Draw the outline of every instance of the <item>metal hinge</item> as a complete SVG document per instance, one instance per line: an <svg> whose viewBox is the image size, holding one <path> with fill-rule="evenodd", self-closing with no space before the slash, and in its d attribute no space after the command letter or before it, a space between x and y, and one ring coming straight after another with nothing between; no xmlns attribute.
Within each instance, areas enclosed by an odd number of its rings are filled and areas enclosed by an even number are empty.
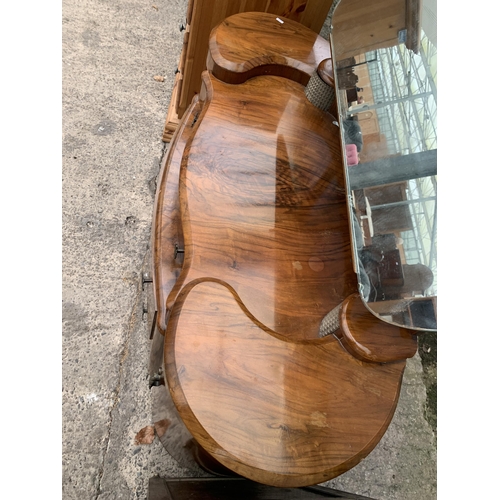
<svg viewBox="0 0 500 500"><path fill-rule="evenodd" d="M142 288L143 292L145 290L144 285L147 283L152 283L153 281L151 274L152 273L147 272L143 272L142 275Z"/></svg>
<svg viewBox="0 0 500 500"><path fill-rule="evenodd" d="M179 253L180 254L184 254L184 249L182 249L178 246L177 242L175 245L174 254L174 259L176 259Z"/></svg>

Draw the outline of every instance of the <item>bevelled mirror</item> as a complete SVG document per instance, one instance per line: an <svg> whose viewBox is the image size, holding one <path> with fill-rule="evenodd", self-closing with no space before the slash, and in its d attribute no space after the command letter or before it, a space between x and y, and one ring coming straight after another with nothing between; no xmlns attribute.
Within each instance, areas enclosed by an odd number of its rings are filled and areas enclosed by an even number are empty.
<svg viewBox="0 0 500 500"><path fill-rule="evenodd" d="M360 292L369 309L385 321L418 330L437 330L437 45L435 0L390 0L374 4L353 0L334 4L330 38L336 76L338 109L344 149L344 158L351 214L353 251ZM359 14L353 23L353 6L359 3Z"/></svg>

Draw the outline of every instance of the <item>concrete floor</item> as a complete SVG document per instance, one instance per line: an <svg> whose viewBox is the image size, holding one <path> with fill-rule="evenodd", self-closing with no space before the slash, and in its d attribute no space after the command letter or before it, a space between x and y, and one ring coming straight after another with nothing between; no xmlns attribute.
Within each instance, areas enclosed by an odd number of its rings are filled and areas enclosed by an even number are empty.
<svg viewBox="0 0 500 500"><path fill-rule="evenodd" d="M138 431L152 423L151 400L148 382L149 341L142 312L144 298L140 281L150 238L154 193L154 182L166 149L161 137L182 42L178 26L185 17L187 0L118 1L114 0L63 0L63 224L63 339L62 350L63 372L63 469L62 488L64 500L146 499L148 479L153 476L182 477L197 475L194 471L180 467L166 452L157 438L149 445L135 445L134 439ZM436 497L436 447L434 433L423 416L426 392L422 377L422 366L418 356L408 362L398 408L389 430L374 451L357 467L327 484L331 487L380 499L430 500ZM165 82L154 81L154 75L164 75Z"/></svg>

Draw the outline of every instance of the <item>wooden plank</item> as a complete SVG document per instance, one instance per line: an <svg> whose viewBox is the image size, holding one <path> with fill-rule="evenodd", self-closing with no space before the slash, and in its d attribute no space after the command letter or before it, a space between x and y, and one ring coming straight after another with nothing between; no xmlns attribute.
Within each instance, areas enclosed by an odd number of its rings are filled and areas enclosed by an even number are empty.
<svg viewBox="0 0 500 500"><path fill-rule="evenodd" d="M338 60L357 55L378 48L387 47L398 44L398 31L405 27L406 0L382 0L372 3L367 3L362 0L350 0L346 2L340 2L332 18L335 53Z"/></svg>
<svg viewBox="0 0 500 500"><path fill-rule="evenodd" d="M265 12L267 12L299 22L305 7L305 2L298 0L271 0L268 7Z"/></svg>
<svg viewBox="0 0 500 500"><path fill-rule="evenodd" d="M236 1L220 0L205 0L202 2L195 2L193 9L191 26L190 39L186 56L183 79L184 81L177 110L179 117L182 117L185 111L195 94L199 93L201 86L201 74L206 68L206 59L208 52L208 39L213 28L227 17L244 10L246 2L243 0ZM259 0L258 3L254 1L249 4L249 8L256 9L262 8L267 0Z"/></svg>
<svg viewBox="0 0 500 500"><path fill-rule="evenodd" d="M152 477L149 482L148 500L183 500L188 498L208 500L314 500L322 498L333 498L339 500L375 500L370 498L320 486L315 486L303 488L277 488L260 484L241 478L195 478L165 479L157 477Z"/></svg>
<svg viewBox="0 0 500 500"><path fill-rule="evenodd" d="M157 476L156 477L150 478L148 488L148 500L175 500L171 495L163 479Z"/></svg>
<svg viewBox="0 0 500 500"><path fill-rule="evenodd" d="M178 126L180 121L177 114L176 109L178 97L181 76L177 73L173 89L165 123L162 138L163 142L169 143L172 139Z"/></svg>
<svg viewBox="0 0 500 500"><path fill-rule="evenodd" d="M331 7L333 1L327 1L321 0L317 1L313 1L309 0L307 3L304 10L299 22L313 31L319 34L322 29Z"/></svg>
<svg viewBox="0 0 500 500"><path fill-rule="evenodd" d="M189 24L191 23L192 18L192 14L195 2L197 1L195 0L189 0L188 7L187 5L186 19L186 23Z"/></svg>

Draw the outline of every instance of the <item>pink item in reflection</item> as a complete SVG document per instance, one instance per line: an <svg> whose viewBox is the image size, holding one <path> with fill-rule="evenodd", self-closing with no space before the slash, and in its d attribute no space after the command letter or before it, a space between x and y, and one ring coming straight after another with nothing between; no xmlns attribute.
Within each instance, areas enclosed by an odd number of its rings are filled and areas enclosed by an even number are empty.
<svg viewBox="0 0 500 500"><path fill-rule="evenodd" d="M359 159L356 145L352 144L346 144L345 146L347 161L348 166L358 165Z"/></svg>

